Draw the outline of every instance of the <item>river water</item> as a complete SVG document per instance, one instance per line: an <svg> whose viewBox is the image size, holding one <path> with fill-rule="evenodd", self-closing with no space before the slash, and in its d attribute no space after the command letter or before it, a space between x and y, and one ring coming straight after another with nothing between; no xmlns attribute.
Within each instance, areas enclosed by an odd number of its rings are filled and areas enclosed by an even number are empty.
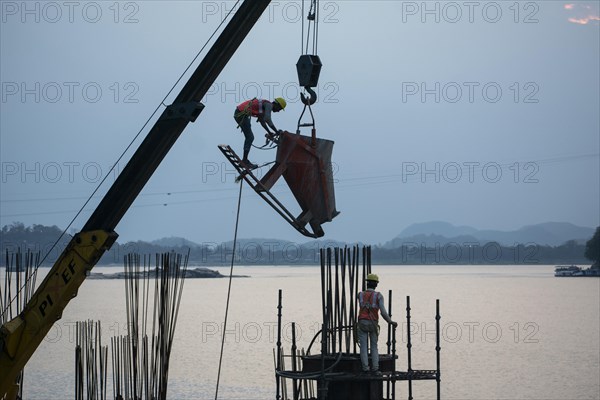
<svg viewBox="0 0 600 400"><path fill-rule="evenodd" d="M443 399L583 399L600 400L600 278L554 278L552 266L375 266L373 271L379 274L381 282L378 289L387 297L388 290L393 290L393 318L398 321L398 369L406 371L406 332L412 331L413 369L435 369L435 300L440 299L442 394ZM296 322L299 347L307 346L320 324L320 292L319 269L313 266L301 267L236 267L235 273L250 277L233 279L231 300L218 399L262 400L275 398L273 351L276 345L277 298L279 289L283 289L283 345L288 351L291 344L291 322ZM76 321L98 320L102 321L104 344L114 335L126 334L125 293L123 280L88 280L26 366L25 399L74 399L74 325ZM214 399L228 279L186 279L172 351L169 378L169 399ZM435 398L435 381L414 382L414 399ZM406 295L411 298L412 318L410 326L405 323ZM406 383L398 383L397 398L407 398ZM112 273L121 268L97 268L96 272ZM216 268L225 275L229 268ZM112 382L107 387L112 394Z"/></svg>

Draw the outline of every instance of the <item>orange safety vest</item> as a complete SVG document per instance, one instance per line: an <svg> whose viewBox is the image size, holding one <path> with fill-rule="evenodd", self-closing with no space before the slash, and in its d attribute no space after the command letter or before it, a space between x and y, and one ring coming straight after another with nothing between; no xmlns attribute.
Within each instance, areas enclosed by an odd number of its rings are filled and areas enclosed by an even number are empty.
<svg viewBox="0 0 600 400"><path fill-rule="evenodd" d="M367 320L378 321L379 317L379 292L373 291L363 291L359 293L359 301L360 309L358 319L363 319Z"/></svg>
<svg viewBox="0 0 600 400"><path fill-rule="evenodd" d="M237 106L237 110L242 114L249 115L249 116L258 117L259 115L264 113L263 106L263 102L269 101L255 98L254 99L246 101Z"/></svg>

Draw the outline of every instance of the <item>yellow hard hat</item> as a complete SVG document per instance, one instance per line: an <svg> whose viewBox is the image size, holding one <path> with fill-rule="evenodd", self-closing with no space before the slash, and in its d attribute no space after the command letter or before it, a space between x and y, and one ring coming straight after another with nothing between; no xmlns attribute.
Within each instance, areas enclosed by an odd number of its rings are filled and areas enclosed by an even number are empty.
<svg viewBox="0 0 600 400"><path fill-rule="evenodd" d="M367 281L373 281L378 283L379 281L378 275L374 274L370 273L372 274L368 274L366 278Z"/></svg>
<svg viewBox="0 0 600 400"><path fill-rule="evenodd" d="M276 102L281 106L282 110L285 110L286 104L287 104L285 100L286 99L280 98L282 97L277 97L276 99L275 97L275 102Z"/></svg>

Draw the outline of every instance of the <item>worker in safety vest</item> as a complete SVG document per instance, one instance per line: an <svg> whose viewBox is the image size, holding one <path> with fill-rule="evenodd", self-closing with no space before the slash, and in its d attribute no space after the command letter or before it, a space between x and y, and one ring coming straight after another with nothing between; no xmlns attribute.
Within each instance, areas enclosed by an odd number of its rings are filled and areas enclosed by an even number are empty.
<svg viewBox="0 0 600 400"><path fill-rule="evenodd" d="M243 156L242 163L245 168L256 168L258 165L251 163L248 159L248 155L254 140L254 136L251 127L251 117L255 117L267 132L267 137L272 139L278 134L282 132L275 127L270 116L272 112L278 112L285 109L286 105L286 100L278 96L274 101L270 101L256 98L243 102L236 107L234 114L234 118L244 134L245 138L243 150ZM271 133L270 129L274 130Z"/></svg>
<svg viewBox="0 0 600 400"><path fill-rule="evenodd" d="M359 309L357 332L360 348L360 355L363 373L369 373L368 352L368 341L370 341L372 366L370 371L375 375L381 375L379 368L379 355L377 345L378 341L379 327L378 322L380 313L385 320L395 328L398 324L392 320L388 314L385 307L383 295L375 290L379 282L379 277L375 274L368 274L366 280L367 290L358 293Z"/></svg>

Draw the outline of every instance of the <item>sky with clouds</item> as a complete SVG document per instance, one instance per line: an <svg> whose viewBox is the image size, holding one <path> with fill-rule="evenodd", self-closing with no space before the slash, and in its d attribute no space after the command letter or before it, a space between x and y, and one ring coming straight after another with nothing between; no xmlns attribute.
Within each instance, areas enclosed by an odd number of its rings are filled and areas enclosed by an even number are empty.
<svg viewBox="0 0 600 400"><path fill-rule="evenodd" d="M342 213L324 227L326 238L375 244L387 241L411 224L437 220L484 229L512 230L531 224L558 220L592 228L600 224L600 42L599 2L521 1L418 2L406 1L320 1L318 54L323 63L318 89L319 101L314 108L318 136L335 141L333 163L337 209ZM1 0L0 75L2 86L0 117L1 194L0 226L14 223L56 225L64 230L106 174L108 178L70 227L79 231L149 129L142 126L175 84L165 103L172 101L183 82L175 83L201 48L235 3L228 1L154 1L26 2ZM301 110L295 65L302 49L301 1L273 1L203 100L206 107L195 123L189 125L116 229L122 241L181 236L197 242L219 242L233 239L238 191L233 170L216 147L225 142L241 153L243 137L232 118L234 106L248 98L284 96L289 102L286 110L273 116L279 128L294 132ZM308 241L285 222L246 186L243 190L239 237L281 238L299 242ZM292 211L298 208L283 180L273 191ZM275 152L253 149L250 158L257 163L272 161ZM253 122L257 145L264 144L262 128ZM109 170L133 139L134 143L114 170Z"/></svg>

